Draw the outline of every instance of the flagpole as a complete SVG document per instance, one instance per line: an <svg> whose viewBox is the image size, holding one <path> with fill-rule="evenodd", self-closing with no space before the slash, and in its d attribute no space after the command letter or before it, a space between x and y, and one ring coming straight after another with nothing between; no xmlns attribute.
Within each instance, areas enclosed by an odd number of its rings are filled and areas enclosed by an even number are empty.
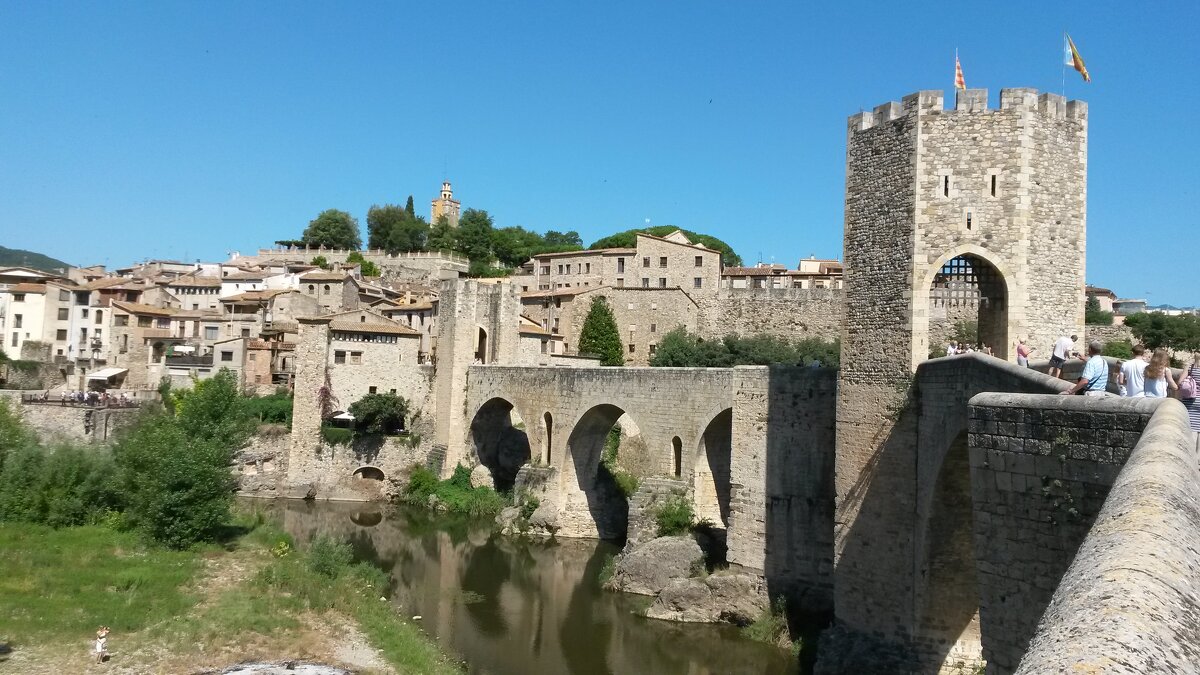
<svg viewBox="0 0 1200 675"><path fill-rule="evenodd" d="M1061 75L1062 79L1061 86L1061 93L1065 101L1065 70L1066 60L1067 38L1067 34L1064 28L1063 35L1063 53L1060 58L1061 64Z"/></svg>

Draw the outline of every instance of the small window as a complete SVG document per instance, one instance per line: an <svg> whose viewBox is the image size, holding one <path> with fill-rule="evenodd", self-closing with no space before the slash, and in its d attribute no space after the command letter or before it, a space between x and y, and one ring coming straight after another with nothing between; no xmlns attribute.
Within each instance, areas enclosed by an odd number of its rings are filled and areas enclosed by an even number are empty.
<svg viewBox="0 0 1200 675"><path fill-rule="evenodd" d="M659 267L662 268L666 268L668 264L668 258L665 256L663 256L659 258Z"/></svg>
<svg viewBox="0 0 1200 675"><path fill-rule="evenodd" d="M13 328L23 328L23 315L19 314L14 314L14 323Z"/></svg>
<svg viewBox="0 0 1200 675"><path fill-rule="evenodd" d="M564 265L560 264L557 267L557 273L561 276L564 272Z"/></svg>
<svg viewBox="0 0 1200 675"><path fill-rule="evenodd" d="M617 277L616 282L617 287L624 287L624 279L622 278L618 278Z"/></svg>
<svg viewBox="0 0 1200 675"><path fill-rule="evenodd" d="M643 257L643 267L645 268L649 268L650 266L650 257Z"/></svg>
<svg viewBox="0 0 1200 675"><path fill-rule="evenodd" d="M389 390L392 395L393 393L393 395L397 393L397 390L393 388Z"/></svg>
<svg viewBox="0 0 1200 675"><path fill-rule="evenodd" d="M703 256L695 256L694 261L694 266L697 267L702 267L703 265Z"/></svg>
<svg viewBox="0 0 1200 675"><path fill-rule="evenodd" d="M103 311L98 309L95 313L95 324L99 324L103 323Z"/></svg>
<svg viewBox="0 0 1200 675"><path fill-rule="evenodd" d="M694 278L694 288L702 288L703 280L701 277L698 277Z"/></svg>
<svg viewBox="0 0 1200 675"><path fill-rule="evenodd" d="M223 362L233 362L233 351L221 351L220 356L220 360Z"/></svg>
<svg viewBox="0 0 1200 675"><path fill-rule="evenodd" d="M346 352L339 350L334 352L334 363L338 365L345 364L346 362Z"/></svg>
<svg viewBox="0 0 1200 675"><path fill-rule="evenodd" d="M661 288L665 288L667 285L667 279L665 278L659 278L658 283L659 281L658 286Z"/></svg>
<svg viewBox="0 0 1200 675"><path fill-rule="evenodd" d="M114 322L117 327L128 326L128 315L114 315Z"/></svg>
<svg viewBox="0 0 1200 675"><path fill-rule="evenodd" d="M25 302L25 293L15 293L11 295L14 302Z"/></svg>
<svg viewBox="0 0 1200 675"><path fill-rule="evenodd" d="M351 351L350 354L350 363L356 365L361 364L362 360L362 352L358 351Z"/></svg>
<svg viewBox="0 0 1200 675"><path fill-rule="evenodd" d="M650 333L655 333L657 324L655 323L651 323L649 329Z"/></svg>
<svg viewBox="0 0 1200 675"><path fill-rule="evenodd" d="M644 288L648 288L650 284L649 282L650 282L649 278L642 278L642 287Z"/></svg>
<svg viewBox="0 0 1200 675"><path fill-rule="evenodd" d="M308 292L311 293L315 293L315 285L309 283L308 288Z"/></svg>
<svg viewBox="0 0 1200 675"><path fill-rule="evenodd" d="M625 273L625 258L617 258L617 273Z"/></svg>
<svg viewBox="0 0 1200 675"><path fill-rule="evenodd" d="M326 284L323 287L323 293L327 295L329 294L330 290L330 285Z"/></svg>
<svg viewBox="0 0 1200 675"><path fill-rule="evenodd" d="M57 316L58 320L69 320L69 308L59 308L57 311Z"/></svg>
<svg viewBox="0 0 1200 675"><path fill-rule="evenodd" d="M67 341L67 330L63 329L56 331L56 341Z"/></svg>
<svg viewBox="0 0 1200 675"><path fill-rule="evenodd" d="M216 326L204 326L204 336L206 340L215 340L218 338L218 334L219 328Z"/></svg>
<svg viewBox="0 0 1200 675"><path fill-rule="evenodd" d="M972 230L973 226L973 215L971 211L966 212L965 220L966 230Z"/></svg>
<svg viewBox="0 0 1200 675"><path fill-rule="evenodd" d="M63 290L59 290L59 301L66 302L70 300L70 292Z"/></svg>
<svg viewBox="0 0 1200 675"><path fill-rule="evenodd" d="M632 354L633 353L635 353L636 349L636 345L632 343L628 343L628 352Z"/></svg>
<svg viewBox="0 0 1200 675"><path fill-rule="evenodd" d="M89 314L89 312L88 308L82 308L81 313L81 318L88 318Z"/></svg>
<svg viewBox="0 0 1200 675"><path fill-rule="evenodd" d="M997 197L997 186L998 176L995 174L991 174L989 177L989 189L991 197Z"/></svg>
<svg viewBox="0 0 1200 675"><path fill-rule="evenodd" d="M586 273L589 274L591 273L591 266L590 261L588 264L587 262L585 266L586 268Z"/></svg>
<svg viewBox="0 0 1200 675"><path fill-rule="evenodd" d="M656 344L650 344L649 347L649 353L651 356L655 355L656 351Z"/></svg>
<svg viewBox="0 0 1200 675"><path fill-rule="evenodd" d="M942 194L943 197L950 197L950 175L943 175Z"/></svg>
<svg viewBox="0 0 1200 675"><path fill-rule="evenodd" d="M251 330L248 328L242 328L241 331L241 337L250 337L251 335Z"/></svg>
<svg viewBox="0 0 1200 675"><path fill-rule="evenodd" d="M249 353L247 359L251 362L256 362L256 354L252 352L253 353Z"/></svg>
<svg viewBox="0 0 1200 675"><path fill-rule="evenodd" d="M368 393L371 394L376 394L377 392L377 387L375 386L369 386Z"/></svg>
<svg viewBox="0 0 1200 675"><path fill-rule="evenodd" d="M540 343L541 354L546 354L548 350L548 340L542 340Z"/></svg>

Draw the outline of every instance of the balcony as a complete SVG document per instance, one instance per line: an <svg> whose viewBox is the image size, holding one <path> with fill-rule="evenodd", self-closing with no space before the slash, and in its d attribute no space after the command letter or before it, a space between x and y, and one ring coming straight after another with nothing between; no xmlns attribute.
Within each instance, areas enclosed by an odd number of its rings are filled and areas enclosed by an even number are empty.
<svg viewBox="0 0 1200 675"><path fill-rule="evenodd" d="M209 355L182 355L166 356L164 361L167 366L186 367L212 367L213 363L213 357L210 353Z"/></svg>

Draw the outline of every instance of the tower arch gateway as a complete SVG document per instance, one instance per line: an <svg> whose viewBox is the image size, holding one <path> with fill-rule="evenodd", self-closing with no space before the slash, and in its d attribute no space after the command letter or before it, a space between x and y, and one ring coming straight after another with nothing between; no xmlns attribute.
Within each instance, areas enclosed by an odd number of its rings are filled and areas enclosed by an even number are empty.
<svg viewBox="0 0 1200 675"><path fill-rule="evenodd" d="M1049 345L1060 335L1081 331L1083 324L1088 109L1085 103L1030 89L1001 89L998 107L989 108L987 89L958 91L953 105L947 109L942 91L921 91L850 117L847 132L844 262L846 296L836 418L835 615L844 627L910 646L921 641L922 602L912 578L924 554L917 541L894 534L919 531L917 504L925 476L918 437L918 423L912 411L914 371L947 336L945 328L959 318L977 320L980 337L1000 358L1015 359L1013 344L1022 337L1034 345ZM888 540L887 551L870 545Z"/></svg>

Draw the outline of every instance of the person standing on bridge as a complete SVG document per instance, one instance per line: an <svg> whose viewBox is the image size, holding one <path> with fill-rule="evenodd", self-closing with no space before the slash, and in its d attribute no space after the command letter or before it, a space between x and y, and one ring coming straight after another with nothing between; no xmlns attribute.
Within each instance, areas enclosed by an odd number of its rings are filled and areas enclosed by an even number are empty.
<svg viewBox="0 0 1200 675"><path fill-rule="evenodd" d="M1133 357L1122 364L1120 371L1120 383L1125 387L1124 396L1129 397L1144 397L1145 381L1144 375L1148 365L1145 355L1146 351L1142 345L1135 345L1132 349Z"/></svg>
<svg viewBox="0 0 1200 675"><path fill-rule="evenodd" d="M1186 387L1180 387L1181 401L1187 409L1189 417L1189 426L1193 432L1200 432L1200 399L1194 395L1187 398L1183 398L1184 394L1188 392ZM1189 376L1196 382L1200 383L1200 352L1193 355L1193 361L1181 378ZM1195 386L1193 385L1191 394L1194 393Z"/></svg>
<svg viewBox="0 0 1200 675"><path fill-rule="evenodd" d="M1169 356L1165 348L1155 350L1144 372L1144 397L1151 398L1166 398L1169 390L1178 388L1171 371L1169 363Z"/></svg>
<svg viewBox="0 0 1200 675"><path fill-rule="evenodd" d="M1061 376L1063 363L1070 357L1073 346L1078 338L1075 334L1068 337L1060 337L1054 345L1050 359L1049 375L1056 378Z"/></svg>
<svg viewBox="0 0 1200 675"><path fill-rule="evenodd" d="M1060 393L1066 395L1078 393L1082 391L1084 395L1099 397L1107 396L1108 370L1108 364L1101 355L1103 345L1098 341L1091 341L1088 345L1088 358L1078 381L1069 389Z"/></svg>

